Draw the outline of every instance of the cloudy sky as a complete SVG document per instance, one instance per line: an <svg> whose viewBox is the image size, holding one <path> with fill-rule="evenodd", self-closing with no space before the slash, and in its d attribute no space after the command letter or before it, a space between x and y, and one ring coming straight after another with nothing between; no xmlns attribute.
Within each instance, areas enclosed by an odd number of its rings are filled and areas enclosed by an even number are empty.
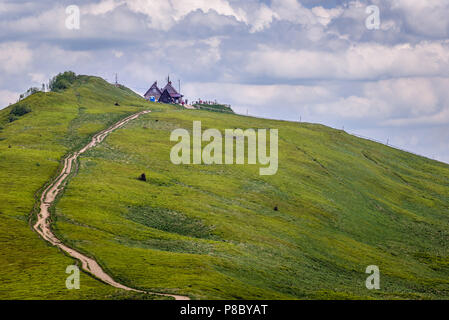
<svg viewBox="0 0 449 320"><path fill-rule="evenodd" d="M161 84L168 73L174 81L181 78L181 89L188 99L216 99L220 102L231 104L237 112L264 117L321 123L380 140L449 163L449 0L354 0L349 1L273 0L102 0L40 1L0 0L0 108L16 101L19 94L32 86L39 86L59 71L72 70L77 73L101 76L111 82L117 72L119 81L142 95L155 79ZM68 29L66 7L76 5L80 10L80 29ZM379 7L380 20L379 29L368 28L365 22L374 23L366 7L373 6Z"/></svg>

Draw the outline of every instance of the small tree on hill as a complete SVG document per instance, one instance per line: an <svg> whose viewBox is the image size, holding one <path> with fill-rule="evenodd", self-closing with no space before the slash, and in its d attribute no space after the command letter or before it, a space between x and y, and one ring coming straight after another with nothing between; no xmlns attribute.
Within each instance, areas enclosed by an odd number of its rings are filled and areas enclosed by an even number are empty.
<svg viewBox="0 0 449 320"><path fill-rule="evenodd" d="M17 104L19 105L15 105L11 110L8 116L8 121L11 122L15 121L16 120L20 117L32 111L31 108L26 105L22 104Z"/></svg>
<svg viewBox="0 0 449 320"><path fill-rule="evenodd" d="M77 78L77 76L74 72L70 71L67 71L63 73L60 73L56 76L51 79L49 85L50 90L53 92L67 89L74 83Z"/></svg>
<svg viewBox="0 0 449 320"><path fill-rule="evenodd" d="M26 105L22 104L18 104L11 109L10 114L17 116L23 116L23 115L28 113L31 112L31 108Z"/></svg>

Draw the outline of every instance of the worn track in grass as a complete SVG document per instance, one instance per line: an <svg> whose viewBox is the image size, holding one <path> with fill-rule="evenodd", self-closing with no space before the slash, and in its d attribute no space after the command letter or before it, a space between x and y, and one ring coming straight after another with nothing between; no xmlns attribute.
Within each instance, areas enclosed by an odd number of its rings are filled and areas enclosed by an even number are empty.
<svg viewBox="0 0 449 320"><path fill-rule="evenodd" d="M51 228L51 218L50 208L54 203L56 198L63 190L67 182L67 178L72 174L76 167L76 162L79 156L88 150L94 147L103 141L110 133L142 115L151 112L146 110L127 117L119 121L110 127L94 135L89 143L80 150L70 154L63 160L64 165L60 173L44 190L40 198L39 209L37 216L37 221L32 228L45 240L62 250L74 258L80 261L83 269L102 281L114 287L126 290L170 297L180 300L189 300L190 297L178 295L149 292L131 288L117 282L103 270L95 260L69 247L56 237Z"/></svg>

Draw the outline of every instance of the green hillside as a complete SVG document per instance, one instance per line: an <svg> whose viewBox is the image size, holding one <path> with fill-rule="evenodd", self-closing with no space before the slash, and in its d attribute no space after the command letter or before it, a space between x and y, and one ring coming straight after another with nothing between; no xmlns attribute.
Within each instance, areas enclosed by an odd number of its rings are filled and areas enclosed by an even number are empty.
<svg viewBox="0 0 449 320"><path fill-rule="evenodd" d="M70 182L55 208L53 225L55 233L69 245L93 257L118 281L131 287L160 292L184 294L197 299L449 299L449 165L410 154L320 125L269 120L203 110L186 110L163 104L149 103L125 88L117 88L98 78L82 76L68 89L55 93L36 93L19 103L32 110L9 123L12 106L0 111L0 198L0 299L23 298L97 299L112 298L145 298L142 294L121 292L83 273L80 290L66 290L65 285L65 268L74 260L47 244L32 231L29 220L38 192L56 173L62 157L71 150L78 149L95 133L129 114L148 108L152 111L111 134L104 142L81 157L79 172ZM275 176L259 176L259 165L173 165L170 160L170 132L177 128L191 129L193 120L201 120L203 129L216 128L223 132L226 128L273 128L279 130L279 169ZM365 267L378 264L381 274L381 290L367 290ZM146 173L147 182L137 180L141 173Z"/></svg>
<svg viewBox="0 0 449 320"><path fill-rule="evenodd" d="M62 252L48 245L33 232L29 224L30 214L36 202L35 196L56 172L60 164L60 159L69 151L80 147L92 135L118 120L147 106L144 101L128 89L118 89L99 78L81 76L69 90L58 93L37 93L18 103L32 110L10 123L11 111L16 105L0 110L0 299L107 299L140 297L142 295L129 293L114 289L82 273L80 290L67 290L64 284L68 275L65 271L67 266L73 264L74 260L65 256ZM117 101L122 106L114 106Z"/></svg>

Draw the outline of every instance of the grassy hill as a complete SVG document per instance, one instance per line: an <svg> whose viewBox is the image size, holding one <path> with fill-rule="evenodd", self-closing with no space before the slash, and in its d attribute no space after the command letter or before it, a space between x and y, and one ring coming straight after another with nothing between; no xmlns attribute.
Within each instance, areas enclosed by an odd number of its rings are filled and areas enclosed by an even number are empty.
<svg viewBox="0 0 449 320"><path fill-rule="evenodd" d="M128 89L118 89L99 78L81 76L70 89L59 93L37 93L18 103L32 110L9 123L11 112L17 104L0 111L0 299L76 299L131 298L139 295L128 293L114 289L86 275L81 276L81 290L67 290L65 286L66 274L66 267L75 262L58 250L48 245L33 232L29 224L30 214L36 202L35 196L57 171L62 157L71 150L78 148L95 133L122 118L147 106L144 101ZM114 106L117 101L122 106Z"/></svg>
<svg viewBox="0 0 449 320"><path fill-rule="evenodd" d="M39 190L56 172L64 154L81 146L91 136L119 119L144 108L153 111L111 134L102 144L81 156L79 172L71 181L56 207L53 226L56 234L68 244L94 257L114 278L131 287L188 295L193 298L228 299L386 299L449 298L449 165L403 152L320 125L261 119L203 110L181 110L172 106L147 102L125 88L117 88L98 78L82 76L70 88L58 93L37 93L22 101L31 111L10 122L8 118L13 106L0 111L0 231L0 299L15 298L144 298L141 294L124 293L83 274L80 290L65 290L65 268L74 261L47 244L30 229L29 220ZM177 128L191 129L193 120L201 120L203 129L252 128L274 128L279 130L279 169L275 176L258 176L259 165L175 165L170 162L170 132ZM381 273L381 290L367 290L365 268L369 265L378 265ZM136 180L141 173L146 173L147 182Z"/></svg>

